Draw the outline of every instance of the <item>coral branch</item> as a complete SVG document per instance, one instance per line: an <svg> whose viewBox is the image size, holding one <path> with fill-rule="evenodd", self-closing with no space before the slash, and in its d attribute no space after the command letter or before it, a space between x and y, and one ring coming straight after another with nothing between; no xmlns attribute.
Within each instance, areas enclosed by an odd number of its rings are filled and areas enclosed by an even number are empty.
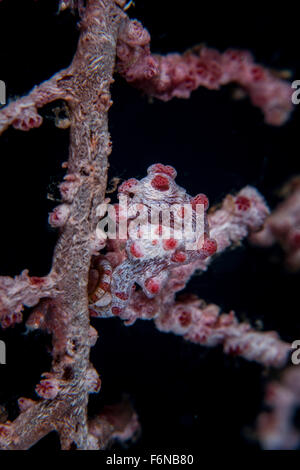
<svg viewBox="0 0 300 470"><path fill-rule="evenodd" d="M206 305L205 302L193 296L182 296L181 300L175 301L170 292L166 292L164 298L160 297L150 300L141 292L135 292L126 310L127 315L130 320L126 323L132 324L137 319L154 320L159 331L170 332L183 336L186 340L205 346L223 345L224 352L231 355L240 356L250 361L255 361L266 366L281 367L286 364L292 345L281 340L276 332L258 332L247 322L239 323L233 311L228 314L222 313L219 306L212 304ZM177 289L175 274L173 281Z"/></svg>
<svg viewBox="0 0 300 470"><path fill-rule="evenodd" d="M124 25L118 40L118 61L117 68L119 72L127 81L151 96L167 101L174 97L189 98L192 91L201 86L216 90L221 86L233 82L241 86L248 94L253 104L261 109L267 123L274 125L280 125L288 119L292 109L292 103L291 99L292 91L289 83L279 78L270 71L255 63L251 54L245 51L233 50L228 50L222 53L204 46L200 46L186 52L182 55L173 53L165 56L150 53L150 35L137 20L128 21Z"/></svg>
<svg viewBox="0 0 300 470"><path fill-rule="evenodd" d="M58 399L36 402L32 400L23 398L19 399L19 405L21 412L17 419L11 423L0 424L0 447L5 450L22 450L27 449L36 443L50 432L55 430L59 432L62 448L68 448L70 441L68 434L71 430L70 419L74 409L66 404L63 396ZM140 428L137 416L128 401L124 401L114 406L106 406L99 415L94 417L88 424L89 433L87 440L86 449L95 450L107 448L112 442L117 440L123 442L129 440L133 440L137 437Z"/></svg>
<svg viewBox="0 0 300 470"><path fill-rule="evenodd" d="M2 328L5 328L14 324L22 321L22 314L23 306L31 307L37 304L41 298L51 296L55 297L55 284L56 282L55 275L51 275L42 278L36 277L29 277L26 269L21 274L13 279L9 277L0 276L0 320Z"/></svg>
<svg viewBox="0 0 300 470"><path fill-rule="evenodd" d="M12 102L0 111L0 135L11 125L17 129L25 131L38 127L42 124L42 118L38 113L38 109L51 102L60 99L70 100L72 96L72 90L67 81L72 77L67 69L61 71L48 80L36 87L26 96L16 101Z"/></svg>
<svg viewBox="0 0 300 470"><path fill-rule="evenodd" d="M237 245L243 239L252 233L256 233L262 226L266 218L270 212L263 197L254 187L246 186L234 196L229 194L222 203L221 207L212 208L209 214L209 222L211 234L218 244L217 253L220 253L232 245Z"/></svg>
<svg viewBox="0 0 300 470"><path fill-rule="evenodd" d="M55 429L54 423L52 417L56 416L60 417L61 410L65 408L64 404L60 401L60 406L57 406L57 403L45 402L36 403L32 401L32 403L27 403L28 406L26 411L21 412L17 419L11 423L9 422L0 425L0 448L6 450L24 450L29 448L50 432Z"/></svg>
<svg viewBox="0 0 300 470"><path fill-rule="evenodd" d="M265 402L271 409L270 411L261 413L258 418L256 428L256 435L264 449L277 450L297 449L300 444L300 433L297 429L294 422L294 417L295 411L300 407L300 374L299 366L292 366L283 373L280 381L274 381L268 384L265 397Z"/></svg>
<svg viewBox="0 0 300 470"><path fill-rule="evenodd" d="M263 229L257 233L251 235L250 240L255 244L266 247L278 242L284 250L286 259L285 260L287 268L293 271L300 269L300 176L294 178L284 186L282 193L285 199L266 220Z"/></svg>
<svg viewBox="0 0 300 470"><path fill-rule="evenodd" d="M160 331L172 332L178 335L182 335L186 339L199 344L207 346L215 346L219 344L223 345L224 352L233 355L238 355L250 361L255 361L266 366L282 367L286 362L291 345L280 340L277 332L257 332L247 322L239 323L232 310L229 314L220 313L220 308L215 305L203 305L202 301L192 298L190 301L186 299L181 302L177 302L166 312L156 318L155 323Z"/></svg>
<svg viewBox="0 0 300 470"><path fill-rule="evenodd" d="M117 440L122 442L130 440L134 441L137 437L140 431L140 427L137 416L130 404L125 398L122 403L112 406L106 406L98 416L92 419L89 423L89 444L90 448L98 449L102 450L108 447L112 442Z"/></svg>
<svg viewBox="0 0 300 470"><path fill-rule="evenodd" d="M137 319L154 320L159 331L170 332L183 336L187 340L205 346L223 345L224 352L231 355L240 356L250 361L255 361L266 366L281 367L286 364L292 345L281 340L276 332L258 332L247 322L239 323L233 311L228 314L222 313L219 306L212 304L206 305L205 302L193 296L182 296L181 300L175 301L168 292L165 298L159 297L149 301L142 292L136 292L126 310L127 314L130 319L129 324ZM174 276L174 282L177 289L176 280L176 276Z"/></svg>

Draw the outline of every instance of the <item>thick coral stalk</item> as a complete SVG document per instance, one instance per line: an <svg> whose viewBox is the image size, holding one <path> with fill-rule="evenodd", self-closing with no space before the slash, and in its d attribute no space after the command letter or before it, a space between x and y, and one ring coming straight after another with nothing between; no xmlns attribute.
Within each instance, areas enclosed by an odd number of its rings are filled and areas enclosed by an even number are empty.
<svg viewBox="0 0 300 470"><path fill-rule="evenodd" d="M41 290L42 280L33 282L25 276L15 280L2 279L1 301L4 309L19 307L20 302L33 306L41 296L46 297L43 303L43 311L47 310L46 328L53 336L53 353L54 359L51 371L36 389L42 399L21 414L14 423L3 425L0 440L3 448L28 448L54 428L58 431L63 449L73 448L84 449L89 447L87 416L88 393L91 392L89 353L91 344L87 292L88 275L92 253L94 249L92 242L98 219L96 208L104 198L108 165L107 160L111 147L108 130L107 113L111 103L109 90L114 70L118 30L124 14L114 0L88 0L81 24L81 33L76 54L70 67L35 89L29 96L9 105L0 112L1 131L11 124L26 130L42 123L37 114L37 108L54 99L61 98L68 102L71 126L70 131L70 149L67 177L61 192L65 202L50 218L54 225L60 227L60 236L55 249L51 274L55 280L55 298L48 289ZM9 304L7 297L12 291L19 292L24 283L23 295L18 295L14 303Z"/></svg>
<svg viewBox="0 0 300 470"><path fill-rule="evenodd" d="M56 430L61 433L64 428L63 434L64 438L60 433L60 438L62 443L62 447L69 447L69 438L66 432L73 433L74 431L70 422L70 415L73 411L72 408L67 408L68 398L58 400L49 400L36 403L31 400L23 398L19 399L19 405L21 412L18 418L11 423L0 424L0 445L3 450L23 450L29 448L50 432ZM136 414L127 400L125 400L119 404L112 406L106 406L99 415L95 416L88 424L88 437L85 449L95 450L104 449L116 440L123 441L133 440L137 437L140 428ZM50 418L55 416L57 423ZM74 450L77 447L71 446Z"/></svg>

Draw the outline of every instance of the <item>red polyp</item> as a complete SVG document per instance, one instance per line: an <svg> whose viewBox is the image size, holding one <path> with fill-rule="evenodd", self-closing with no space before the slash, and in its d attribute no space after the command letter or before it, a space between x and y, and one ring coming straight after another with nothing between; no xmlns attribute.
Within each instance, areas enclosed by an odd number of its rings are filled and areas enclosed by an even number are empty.
<svg viewBox="0 0 300 470"><path fill-rule="evenodd" d="M196 206L201 204L204 205L204 209L205 211L207 210L209 206L209 202L207 196L204 194L200 193L191 199L192 208L195 210L196 210Z"/></svg>
<svg viewBox="0 0 300 470"><path fill-rule="evenodd" d="M205 239L202 247L201 250L207 257L210 256L211 256L216 252L217 248L217 243L214 239L210 239L209 238Z"/></svg>
<svg viewBox="0 0 300 470"><path fill-rule="evenodd" d="M150 278L145 281L145 287L151 294L155 294L159 292L160 288L160 283L156 280L152 278Z"/></svg>
<svg viewBox="0 0 300 470"><path fill-rule="evenodd" d="M243 351L242 347L239 345L235 345L237 346L230 346L230 348L228 350L228 354L235 357L236 356L238 356L242 355Z"/></svg>
<svg viewBox="0 0 300 470"><path fill-rule="evenodd" d="M244 51L228 49L225 53L225 56L228 58L232 61L236 61L240 63L244 62L246 58Z"/></svg>
<svg viewBox="0 0 300 470"><path fill-rule="evenodd" d="M180 315L179 318L179 322L182 327L186 327L189 326L192 320L192 318L191 313L187 311L183 311Z"/></svg>
<svg viewBox="0 0 300 470"><path fill-rule="evenodd" d="M41 380L39 384L37 384L36 389L35 388L37 394L42 397L46 399L53 399L57 396L59 389L59 385L57 380L55 379L50 379L52 378L48 379Z"/></svg>
<svg viewBox="0 0 300 470"><path fill-rule="evenodd" d="M187 256L186 255L183 251L177 251L179 252L175 252L172 256L171 259L173 262L177 262L181 263L186 261Z"/></svg>
<svg viewBox="0 0 300 470"><path fill-rule="evenodd" d="M46 281L46 279L44 278L33 276L31 278L30 276L30 281L32 285L37 285L35 286L43 285Z"/></svg>
<svg viewBox="0 0 300 470"><path fill-rule="evenodd" d="M120 299L125 301L128 300L129 297L127 293L123 292L116 292L115 295L116 296Z"/></svg>
<svg viewBox="0 0 300 470"><path fill-rule="evenodd" d="M168 191L170 186L168 178L163 176L164 175L157 175L152 179L151 183L152 187L157 190L162 191Z"/></svg>
<svg viewBox="0 0 300 470"><path fill-rule="evenodd" d="M121 314L122 310L121 308L117 307L112 307L111 312L112 310L112 314L116 316Z"/></svg>
<svg viewBox="0 0 300 470"><path fill-rule="evenodd" d="M252 77L254 81L259 81L265 78L266 76L266 74L263 68L259 66L253 66L251 69L251 71Z"/></svg>
<svg viewBox="0 0 300 470"><path fill-rule="evenodd" d="M176 240L171 238L172 239L163 240L163 248L166 250L171 250L175 249L177 245L177 241Z"/></svg>
<svg viewBox="0 0 300 470"><path fill-rule="evenodd" d="M176 170L171 166L158 163L159 164L156 164L151 167L150 166L150 171L154 173L164 173L171 177L174 180L177 174Z"/></svg>
<svg viewBox="0 0 300 470"><path fill-rule="evenodd" d="M118 189L119 194L121 192L127 193L125 192L131 192L129 191L133 189L132 188L138 184L138 180L131 178L123 183Z"/></svg>
<svg viewBox="0 0 300 470"><path fill-rule="evenodd" d="M52 223L58 222L59 221L59 217L56 209L53 209L55 210L51 213L50 214L50 219Z"/></svg>
<svg viewBox="0 0 300 470"><path fill-rule="evenodd" d="M294 250L300 249L300 232L296 232L296 234L295 232L291 238L291 244L293 249L296 249Z"/></svg>
<svg viewBox="0 0 300 470"><path fill-rule="evenodd" d="M137 243L132 243L132 245L130 247L130 252L134 257L139 258L143 257L144 254L143 253L141 249Z"/></svg>
<svg viewBox="0 0 300 470"><path fill-rule="evenodd" d="M235 201L236 207L237 205L238 210L242 211L246 211L247 210L251 207L251 203L250 199L244 196L238 196Z"/></svg>

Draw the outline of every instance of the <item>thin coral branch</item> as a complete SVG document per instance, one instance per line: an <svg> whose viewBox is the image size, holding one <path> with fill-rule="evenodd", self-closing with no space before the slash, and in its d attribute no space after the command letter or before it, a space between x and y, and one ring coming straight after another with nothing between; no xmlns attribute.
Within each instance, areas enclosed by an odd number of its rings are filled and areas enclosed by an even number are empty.
<svg viewBox="0 0 300 470"><path fill-rule="evenodd" d="M123 442L129 440L134 441L138 436L140 431L140 427L137 415L132 408L128 400L126 398L120 403L113 406L105 406L101 413L89 422L89 440L90 448L94 448L102 450L107 448L115 441L119 441Z"/></svg>
<svg viewBox="0 0 300 470"><path fill-rule="evenodd" d="M204 46L193 48L182 55L173 53L164 56L150 53L150 35L137 20L127 21L123 26L118 42L118 71L127 81L147 94L165 101L169 100L174 97L189 98L192 91L201 86L214 90L218 89L223 85L233 82L241 86L249 96L253 104L261 109L267 123L274 125L280 125L288 119L292 109L292 103L291 99L292 91L289 83L281 79L274 73L255 63L253 57L249 52L236 50L228 50L222 53Z"/></svg>
<svg viewBox="0 0 300 470"><path fill-rule="evenodd" d="M297 271L300 267L300 178L298 176L287 182L281 192L284 197L284 201L277 207L267 219L262 230L253 234L250 238L252 243L265 247L271 246L275 243L279 243L285 254L285 263L287 268L292 271Z"/></svg>
<svg viewBox="0 0 300 470"><path fill-rule="evenodd" d="M255 361L265 366L282 367L286 363L291 346L281 340L276 332L259 332L252 328L248 322L239 323L233 311L228 314L220 313L220 308L215 304L206 305L198 299L192 298L191 300L185 299L180 302L176 302L173 307L166 312L155 319L155 323L160 331L168 332L172 332L178 335L182 335L185 339L204 346L215 346L221 344L225 353L232 355L238 355L250 361Z"/></svg>
<svg viewBox="0 0 300 470"><path fill-rule="evenodd" d="M13 278L6 276L0 277L0 320L2 328L5 328L14 324L22 321L22 314L23 306L31 307L37 304L41 298L52 296L55 297L55 275L51 275L44 277L29 277L26 269L20 275Z"/></svg>
<svg viewBox="0 0 300 470"><path fill-rule="evenodd" d="M256 436L264 449L273 450L289 450L299 448L300 442L300 433L295 424L294 419L295 413L300 405L300 371L298 366L292 366L284 371L280 380L270 382L267 386L265 397L265 403L271 410L262 412L257 419L256 428Z"/></svg>
<svg viewBox="0 0 300 470"><path fill-rule="evenodd" d="M223 201L220 207L212 208L208 217L211 235L217 242L217 253L221 253L230 246L237 246L240 241L252 233L256 233L262 226L266 218L270 212L268 207L263 197L254 187L247 186L234 195L228 195Z"/></svg>
<svg viewBox="0 0 300 470"><path fill-rule="evenodd" d="M68 79L71 77L67 69L61 71L48 80L38 86L34 87L32 91L26 96L16 101L14 101L0 111L0 135L11 125L17 129L25 131L38 127L42 124L43 119L38 113L38 109L49 103L59 99L71 100L72 94L72 90L67 84Z"/></svg>
<svg viewBox="0 0 300 470"><path fill-rule="evenodd" d="M282 367L287 363L291 349L291 345L281 340L275 331L261 332L256 330L247 322L239 322L233 311L227 314L222 312L219 306L212 304L208 304L194 296L183 296L177 301L169 299L167 303L162 303L162 297L149 301L142 292L136 292L127 308L128 315L131 319L154 319L155 324L160 331L169 332L182 336L187 340L208 347L222 345L225 353L236 356L240 356L248 360L257 362L265 366Z"/></svg>

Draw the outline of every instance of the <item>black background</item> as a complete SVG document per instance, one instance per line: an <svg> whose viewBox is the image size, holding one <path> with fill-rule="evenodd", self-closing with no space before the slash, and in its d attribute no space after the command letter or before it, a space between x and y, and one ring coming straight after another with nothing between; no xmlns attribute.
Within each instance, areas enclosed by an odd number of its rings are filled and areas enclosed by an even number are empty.
<svg viewBox="0 0 300 470"><path fill-rule="evenodd" d="M226 357L220 348L210 349L190 344L179 337L157 332L151 322L139 322L127 328L117 319L91 321L99 332L99 339L91 354L92 361L101 375L103 386L100 394L91 397L89 411L91 415L107 403L118 401L125 393L129 396L139 415L144 430L140 439L134 446L135 450L178 448L198 455L203 449L254 450L260 448L251 435L255 418L262 408L263 390L267 380L277 376L277 372L239 358ZM113 144L109 177L143 177L149 164L159 162L175 166L178 173L177 182L191 194L206 192L212 205L220 201L229 192L238 190L247 184L256 185L273 209L278 201L277 189L291 176L299 172L298 139L299 108L287 124L279 128L266 125L259 110L251 106L249 100L236 101L232 99L233 86L226 86L220 91L196 90L190 100L175 99L167 103L151 102L117 76L112 91L114 104L110 112L110 128ZM1 178L0 190L1 216L0 274L13 276L28 267L31 275L45 275L50 270L52 253L57 235L47 224L48 213L56 204L46 196L58 197L57 187L64 174L60 164L68 157L68 131L54 127L53 104L43 109L44 125L26 134L11 128L0 137ZM270 67L291 70L293 79L300 79L300 62L297 48L299 12L288 4L262 9L262 4L246 3L220 5L198 1L136 0L136 8L130 8L129 14L143 22L152 35L152 51L162 53L179 52L203 42L222 51L229 47L250 49L258 62ZM282 253L278 247L264 250L245 244L218 257L207 273L193 278L186 289L211 302L218 303L226 312L233 308L241 320L245 319L256 325L259 319L265 329L276 329L287 342L299 338L299 275L287 273L282 264ZM0 7L0 78L7 83L8 99L15 99L69 64L75 51L78 35L77 18L68 11L57 16L57 1L4 0ZM26 334L23 325L0 332L7 345L7 365L0 366L0 403L8 408L10 420L18 414L16 401L19 396L35 398L34 387L43 372L50 369L51 357L44 346L50 342L42 333ZM33 449L58 449L58 437L52 433ZM297 411L294 418L296 424L300 421Z"/></svg>

